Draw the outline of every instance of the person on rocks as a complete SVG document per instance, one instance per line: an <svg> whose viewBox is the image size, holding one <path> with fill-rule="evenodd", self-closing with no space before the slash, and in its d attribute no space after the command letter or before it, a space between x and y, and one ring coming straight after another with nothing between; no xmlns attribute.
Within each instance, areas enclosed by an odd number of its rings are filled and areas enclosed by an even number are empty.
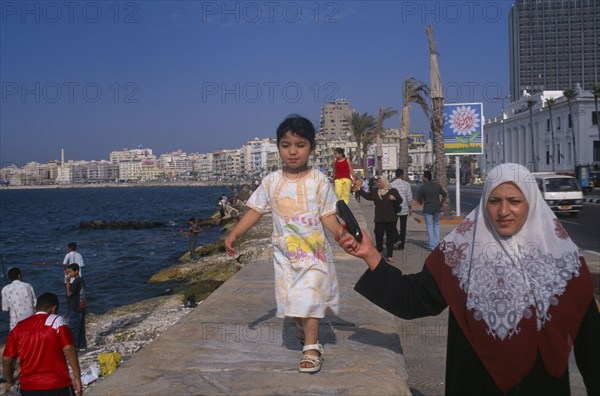
<svg viewBox="0 0 600 396"><path fill-rule="evenodd" d="M292 114L280 124L276 132L278 151L284 165L284 169L275 171L263 178L261 183L246 203L249 209L225 240L226 251L230 255L236 255L236 241L258 222L264 213L271 211L273 220L273 236L275 283L275 290L277 307L276 316L293 318L299 324L298 337L303 346L303 354L299 366L299 372L312 373L321 370L324 348L318 340L319 320L324 317L327 307L337 314L339 303L339 290L332 252L323 227L330 231L337 239L342 237L343 229L336 216L336 197L327 176L319 170L309 168L308 161L315 148L315 128L307 118ZM345 236L352 238L346 231Z"/></svg>
<svg viewBox="0 0 600 396"><path fill-rule="evenodd" d="M365 260L369 268L355 286L355 290L380 307L401 318L408 319L436 315L449 306L445 390L445 395L570 395L568 363L571 349L589 395L600 395L600 315L594 297L592 276L578 248L544 200L531 173L523 165L508 163L493 168L486 178L479 205L429 255L421 272L407 275L384 261L364 232L362 243L346 239L340 245L348 252Z"/></svg>
<svg viewBox="0 0 600 396"><path fill-rule="evenodd" d="M188 221L188 231L180 230L184 235L188 237L188 244L190 255L190 261L196 261L197 259L196 253L197 237L198 234L204 232L199 226L195 217L191 217Z"/></svg>
<svg viewBox="0 0 600 396"><path fill-rule="evenodd" d="M85 266L83 258L81 254L77 250L77 244L74 242L70 242L67 246L68 252L65 256L63 262L63 267L65 278L66 280L67 274L67 269L68 265L73 264L78 264L80 269L80 276L81 274L81 268Z"/></svg>
<svg viewBox="0 0 600 396"><path fill-rule="evenodd" d="M15 384L14 371L14 361L19 358L21 366L19 376L20 384L20 395L36 395L70 396L82 394L81 371L71 332L64 322L61 316L57 315L59 304L57 296L51 293L44 293L37 298L36 310L35 314L22 321L9 333L3 353L3 370L6 382L3 386L5 394L9 392L11 387ZM70 376L67 362L71 367L73 374L73 380Z"/></svg>
<svg viewBox="0 0 600 396"><path fill-rule="evenodd" d="M12 281L1 290L2 300L2 310L9 312L9 329L12 330L18 322L34 314L35 310L36 300L34 289L29 283L23 282L22 274L19 268L15 267L9 269L7 276Z"/></svg>
<svg viewBox="0 0 600 396"><path fill-rule="evenodd" d="M66 290L68 310L67 317L68 325L73 335L76 348L81 351L85 351L87 348L85 325L85 321L87 302L85 283L83 279L80 275L80 269L78 264L70 264L67 269L68 281L65 282Z"/></svg>

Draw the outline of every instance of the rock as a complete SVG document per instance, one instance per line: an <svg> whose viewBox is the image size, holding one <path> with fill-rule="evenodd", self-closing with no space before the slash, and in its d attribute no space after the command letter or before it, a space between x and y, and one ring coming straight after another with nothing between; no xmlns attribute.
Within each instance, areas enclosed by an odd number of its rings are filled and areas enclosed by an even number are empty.
<svg viewBox="0 0 600 396"><path fill-rule="evenodd" d="M156 221L146 221L124 220L109 221L103 220L94 220L90 221L81 221L79 225L79 229L145 229L152 228L163 227L166 225L164 223Z"/></svg>

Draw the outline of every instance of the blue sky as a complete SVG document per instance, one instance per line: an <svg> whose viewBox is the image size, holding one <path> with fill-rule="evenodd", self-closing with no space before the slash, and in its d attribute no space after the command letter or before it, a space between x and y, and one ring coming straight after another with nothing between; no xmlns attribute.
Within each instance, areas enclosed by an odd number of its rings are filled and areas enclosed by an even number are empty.
<svg viewBox="0 0 600 396"><path fill-rule="evenodd" d="M0 1L0 165L59 159L62 147L68 160L107 160L110 151L144 145L158 154L179 149L189 152L209 152L219 149L235 149L254 137L274 137L278 123L289 113L300 113L318 124L322 103L344 97L360 112L376 113L380 107L401 108L403 80L409 76L429 83L429 55L424 25L433 26L447 103L482 102L485 116L492 117L500 112L501 104L492 97L509 94L508 15L512 1L259 1L237 2L207 1L90 1L76 2ZM411 131L428 132L428 123L415 106L411 120ZM386 127L399 127L399 117L388 119Z"/></svg>

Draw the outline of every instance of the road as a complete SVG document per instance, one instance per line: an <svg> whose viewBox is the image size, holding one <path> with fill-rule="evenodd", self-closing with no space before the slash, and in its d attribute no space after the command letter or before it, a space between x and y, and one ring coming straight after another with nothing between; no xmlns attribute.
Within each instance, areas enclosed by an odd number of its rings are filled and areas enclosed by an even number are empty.
<svg viewBox="0 0 600 396"><path fill-rule="evenodd" d="M572 217L568 215L558 215L559 219L571 237L580 249L594 252L600 256L600 204L590 203L584 203L584 209L579 213L577 217ZM464 216L470 212L479 204L480 196L480 189L461 188L460 196L461 198L461 215ZM456 201L455 186L449 186L452 209L456 210ZM416 199L418 185L413 185L413 194Z"/></svg>

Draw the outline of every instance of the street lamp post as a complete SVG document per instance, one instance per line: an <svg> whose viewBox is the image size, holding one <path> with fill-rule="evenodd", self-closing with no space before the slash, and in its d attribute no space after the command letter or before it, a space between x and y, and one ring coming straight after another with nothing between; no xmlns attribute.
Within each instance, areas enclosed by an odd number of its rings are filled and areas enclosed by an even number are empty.
<svg viewBox="0 0 600 396"><path fill-rule="evenodd" d="M505 136L504 115L504 111L505 113L504 104L504 100L510 98L510 94L505 96L496 96L492 99L501 100L502 112L501 125L502 123L502 163L505 163Z"/></svg>

